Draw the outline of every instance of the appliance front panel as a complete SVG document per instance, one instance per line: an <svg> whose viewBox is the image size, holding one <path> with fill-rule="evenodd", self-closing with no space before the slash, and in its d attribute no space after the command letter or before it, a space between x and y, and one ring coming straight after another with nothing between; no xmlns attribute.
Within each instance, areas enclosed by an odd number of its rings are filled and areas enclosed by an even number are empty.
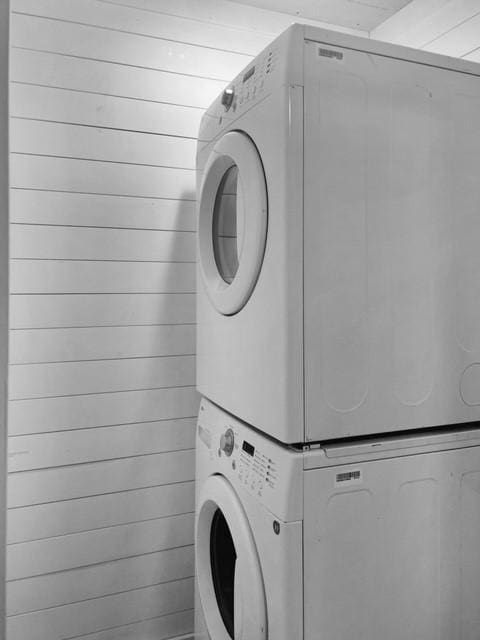
<svg viewBox="0 0 480 640"><path fill-rule="evenodd" d="M478 547L478 532L480 524L480 447L305 471L304 564L305 640L354 638L360 640L420 638L424 640L477 640L480 636L480 555Z"/></svg>
<svg viewBox="0 0 480 640"><path fill-rule="evenodd" d="M200 393L242 420L283 442L301 442L304 438L303 401L303 305L301 280L302 276L302 199L303 89L282 87L277 93L270 95L254 106L235 123L235 130L227 133L220 141L234 134L236 139L249 140L249 149L254 148L263 169L268 207L268 222L263 246L260 233L253 233L260 249L247 259L246 252L254 243L246 244L248 234L251 240L251 226L260 222L259 192L250 179L242 185L246 204L243 248L240 252L238 271L231 284L222 283L216 266L212 264L213 278L205 274L205 264L198 266L197 292L197 387ZM254 268L249 277L239 277L243 265ZM211 223L202 228L211 247ZM236 293L229 300L228 308L223 304L230 293ZM223 291L214 291L215 283L223 287ZM200 261L207 254L200 248ZM205 172L201 180L208 180ZM240 155L237 163L240 168Z"/></svg>
<svg viewBox="0 0 480 640"><path fill-rule="evenodd" d="M480 107L480 82L479 77L309 41L305 42L304 296L306 441L311 441L480 420L480 179L480 130L476 124Z"/></svg>

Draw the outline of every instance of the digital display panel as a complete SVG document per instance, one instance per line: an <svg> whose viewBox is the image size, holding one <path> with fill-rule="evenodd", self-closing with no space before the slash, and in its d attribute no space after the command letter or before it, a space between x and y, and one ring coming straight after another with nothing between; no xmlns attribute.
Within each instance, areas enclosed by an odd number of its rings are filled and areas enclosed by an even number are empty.
<svg viewBox="0 0 480 640"><path fill-rule="evenodd" d="M242 449L249 455L252 456L254 455L255 450L254 446L247 442L248 441L243 441Z"/></svg>
<svg viewBox="0 0 480 640"><path fill-rule="evenodd" d="M255 66L254 66L246 72L243 77L243 83L245 83L255 72Z"/></svg>

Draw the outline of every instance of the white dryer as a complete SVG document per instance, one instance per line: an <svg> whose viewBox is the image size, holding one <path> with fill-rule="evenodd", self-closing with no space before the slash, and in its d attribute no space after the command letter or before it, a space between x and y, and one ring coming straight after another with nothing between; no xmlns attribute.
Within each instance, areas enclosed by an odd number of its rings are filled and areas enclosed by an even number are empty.
<svg viewBox="0 0 480 640"><path fill-rule="evenodd" d="M283 442L294 443L480 420L480 148L480 65L343 34L296 25L279 37L240 74L206 112L201 125L198 148L199 250L198 287L198 391L235 415Z"/></svg>
<svg viewBox="0 0 480 640"><path fill-rule="evenodd" d="M195 640L394 640L477 640L480 636L480 556L478 538L480 527L480 430L471 428L457 431L434 430L423 434L371 438L304 451L283 446L250 428L204 399L201 405L197 430L196 563Z"/></svg>

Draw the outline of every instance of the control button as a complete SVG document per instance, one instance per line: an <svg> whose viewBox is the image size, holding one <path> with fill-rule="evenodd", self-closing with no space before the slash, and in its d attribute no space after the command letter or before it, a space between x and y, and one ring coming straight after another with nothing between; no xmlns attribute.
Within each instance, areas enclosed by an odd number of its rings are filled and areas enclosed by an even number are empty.
<svg viewBox="0 0 480 640"><path fill-rule="evenodd" d="M234 432L230 427L221 437L220 444L220 448L225 454L228 457L232 455L234 447Z"/></svg>
<svg viewBox="0 0 480 640"><path fill-rule="evenodd" d="M226 88L223 93L221 99L221 103L224 107L227 112L230 108L233 102L234 98L234 89L232 88Z"/></svg>

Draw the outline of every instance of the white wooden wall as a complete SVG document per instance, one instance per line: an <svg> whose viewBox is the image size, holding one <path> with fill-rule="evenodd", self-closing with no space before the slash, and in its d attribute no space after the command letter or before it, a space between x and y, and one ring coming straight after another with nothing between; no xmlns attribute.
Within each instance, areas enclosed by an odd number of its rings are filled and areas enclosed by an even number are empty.
<svg viewBox="0 0 480 640"><path fill-rule="evenodd" d="M469 60L480 62L480 2L476 0L413 0L409 5L371 32L371 37L455 57L462 57Z"/></svg>
<svg viewBox="0 0 480 640"><path fill-rule="evenodd" d="M9 234L8 207L8 163L9 159L8 146L8 132L9 128L8 111L8 54L9 32L9 2L0 2L0 551L0 640L5 640L5 563L6 513L6 454L7 432L7 391L8 357L8 241Z"/></svg>
<svg viewBox="0 0 480 640"><path fill-rule="evenodd" d="M223 0L13 0L11 19L11 299L8 527L8 640L112 639L159 640L192 632L194 427L198 401L194 388L195 139L202 112L230 78L290 22L292 17L240 6Z"/></svg>

